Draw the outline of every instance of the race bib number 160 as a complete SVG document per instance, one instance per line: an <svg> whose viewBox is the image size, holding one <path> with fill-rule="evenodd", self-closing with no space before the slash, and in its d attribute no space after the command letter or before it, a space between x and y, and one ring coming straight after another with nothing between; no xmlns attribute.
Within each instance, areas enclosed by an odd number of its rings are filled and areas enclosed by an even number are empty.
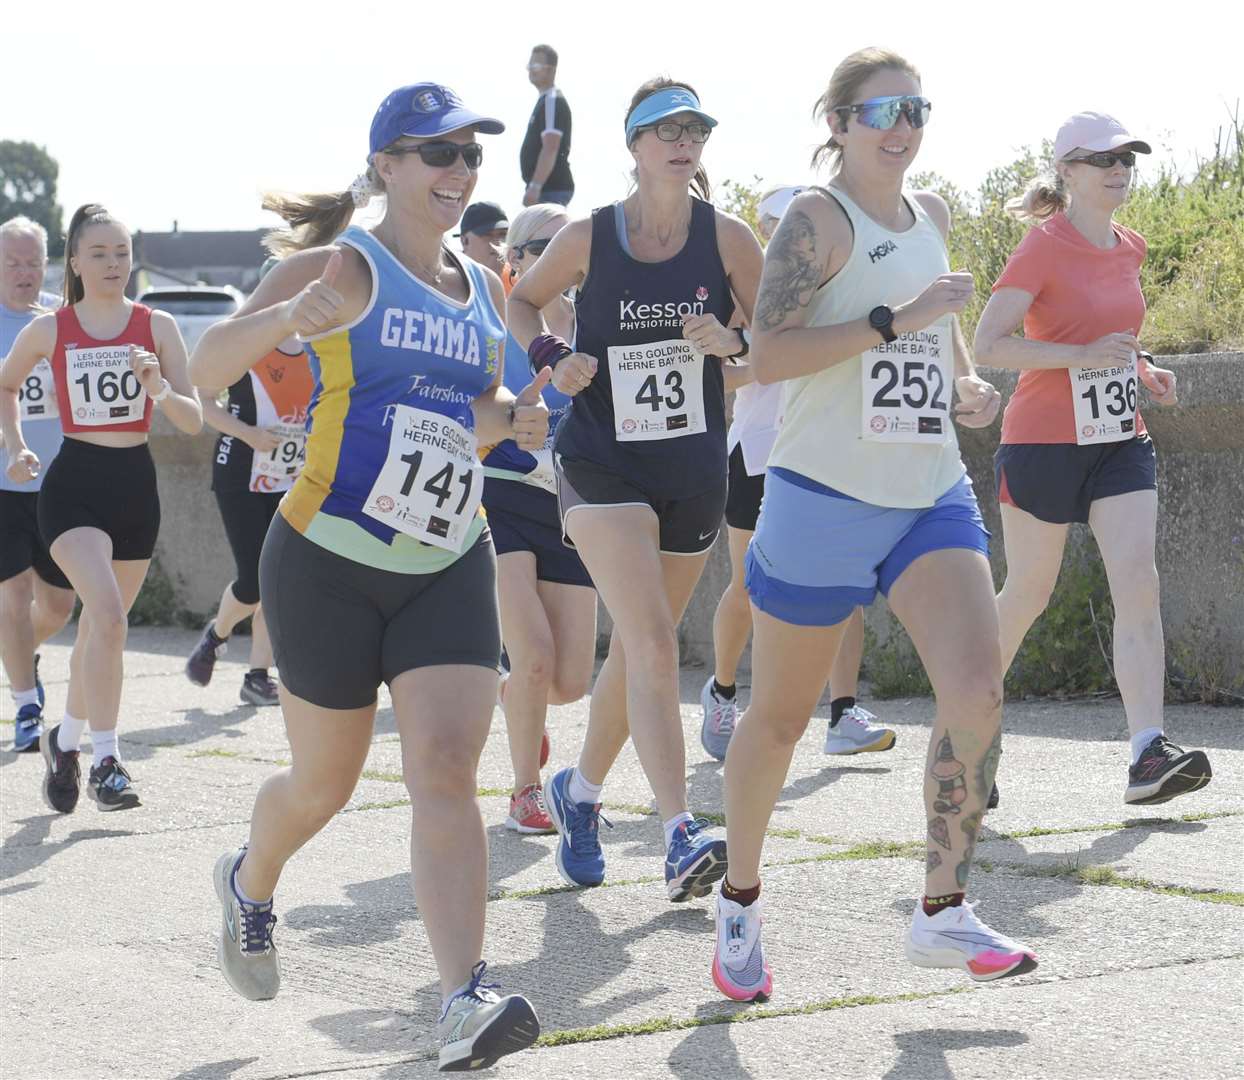
<svg viewBox="0 0 1244 1080"><path fill-rule="evenodd" d="M389 406L392 427L387 457L363 507L365 513L384 524L428 544L455 552L461 552L481 501L484 472L477 456L475 435L453 419L434 412L403 405Z"/></svg>
<svg viewBox="0 0 1244 1080"><path fill-rule="evenodd" d="M130 366L131 348L129 344L65 349L68 394L73 423L83 426L100 426L127 423L142 420L146 401L146 394Z"/></svg>
<svg viewBox="0 0 1244 1080"><path fill-rule="evenodd" d="M951 376L952 347L950 319L943 319L919 331L903 334L893 342L880 344L861 356L862 411L861 438L872 441L935 444L945 442L950 432L949 407L952 395Z"/></svg>

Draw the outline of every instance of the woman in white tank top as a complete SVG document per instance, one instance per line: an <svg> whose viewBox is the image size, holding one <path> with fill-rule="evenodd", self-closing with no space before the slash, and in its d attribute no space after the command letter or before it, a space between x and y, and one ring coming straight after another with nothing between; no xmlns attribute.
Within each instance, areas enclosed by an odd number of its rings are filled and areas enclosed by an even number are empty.
<svg viewBox="0 0 1244 1080"><path fill-rule="evenodd" d="M996 390L976 376L955 316L973 295L970 275L949 273L945 247L950 215L940 196L903 193L903 179L919 149L930 110L915 67L894 53L866 48L841 62L818 106L832 130L828 152L838 159L830 187L796 197L768 248L756 312L753 364L759 383L784 382L783 420L768 464L764 505L747 558L746 581L754 609L752 699L726 754L725 787L729 867L718 902L714 980L724 994L739 1001L766 997L773 983L760 943L759 866L764 833L798 741L821 697L848 615L881 591L915 643L936 692L937 710L924 784L929 840L923 904L917 905L906 952L920 966L961 968L977 980L995 979L1034 968L1033 951L987 928L963 901L974 848L1000 752L1001 664L986 533L959 455L949 406L958 391L957 420L979 427L993 421L1000 399Z"/></svg>

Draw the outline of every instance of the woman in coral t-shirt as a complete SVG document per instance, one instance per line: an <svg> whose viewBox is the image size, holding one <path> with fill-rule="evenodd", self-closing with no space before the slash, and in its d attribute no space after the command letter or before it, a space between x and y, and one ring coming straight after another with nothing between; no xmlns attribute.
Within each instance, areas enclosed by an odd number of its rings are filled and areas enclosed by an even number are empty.
<svg viewBox="0 0 1244 1080"><path fill-rule="evenodd" d="M1131 185L1135 154L1151 150L1111 116L1086 111L1070 118L1058 131L1054 153L1056 177L1039 179L1007 209L1034 225L1010 258L981 317L975 340L976 359L983 364L1021 369L1018 386L1007 407L995 466L1009 576L998 598L1003 669L1010 666L1029 628L1046 607L1058 577L1069 522L1087 523L1095 534L1107 573L1115 612L1114 665L1131 735L1131 767L1123 800L1129 804L1157 804L1206 785L1212 772L1203 751L1186 753L1163 734L1164 649L1155 554L1157 503L1155 454L1137 407L1138 380L1160 406L1176 403L1175 374L1156 366L1137 340L1146 312L1138 275L1147 249L1142 236L1112 221ZM1025 337L1014 336L1022 321Z"/></svg>

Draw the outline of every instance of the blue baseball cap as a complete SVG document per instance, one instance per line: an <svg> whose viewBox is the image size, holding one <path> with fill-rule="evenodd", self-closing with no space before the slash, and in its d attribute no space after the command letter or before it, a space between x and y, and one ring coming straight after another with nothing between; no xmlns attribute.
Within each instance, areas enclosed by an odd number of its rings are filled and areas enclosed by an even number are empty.
<svg viewBox="0 0 1244 1080"><path fill-rule="evenodd" d="M380 105L372 122L370 134L370 154L379 152L402 136L433 137L472 126L483 134L501 134L505 125L499 120L483 116L465 107L457 94L446 86L428 81L405 86L390 93Z"/></svg>
<svg viewBox="0 0 1244 1080"><path fill-rule="evenodd" d="M692 112L711 128L717 126L718 121L702 110L697 96L686 88L677 86L658 90L641 101L628 115L625 126L628 145L636 130L681 112Z"/></svg>

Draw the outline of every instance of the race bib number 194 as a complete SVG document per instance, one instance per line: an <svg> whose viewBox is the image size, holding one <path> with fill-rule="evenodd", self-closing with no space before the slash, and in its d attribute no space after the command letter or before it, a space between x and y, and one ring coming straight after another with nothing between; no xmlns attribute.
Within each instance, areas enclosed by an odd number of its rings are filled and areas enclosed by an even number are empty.
<svg viewBox="0 0 1244 1080"><path fill-rule="evenodd" d="M951 374L952 348L951 321L944 318L922 330L900 335L894 342L880 344L861 355L862 413L861 437L867 440L885 442L939 444L946 441L950 432L949 408L952 395Z"/></svg>
<svg viewBox="0 0 1244 1080"><path fill-rule="evenodd" d="M65 349L68 393L73 423L83 426L99 426L128 423L142 419L146 402L146 394L130 366L131 348L129 344Z"/></svg>
<svg viewBox="0 0 1244 1080"><path fill-rule="evenodd" d="M475 435L453 419L434 412L403 405L390 405L391 433L387 457L363 507L367 515L422 542L454 552L461 552L482 497L483 470L477 456Z"/></svg>

